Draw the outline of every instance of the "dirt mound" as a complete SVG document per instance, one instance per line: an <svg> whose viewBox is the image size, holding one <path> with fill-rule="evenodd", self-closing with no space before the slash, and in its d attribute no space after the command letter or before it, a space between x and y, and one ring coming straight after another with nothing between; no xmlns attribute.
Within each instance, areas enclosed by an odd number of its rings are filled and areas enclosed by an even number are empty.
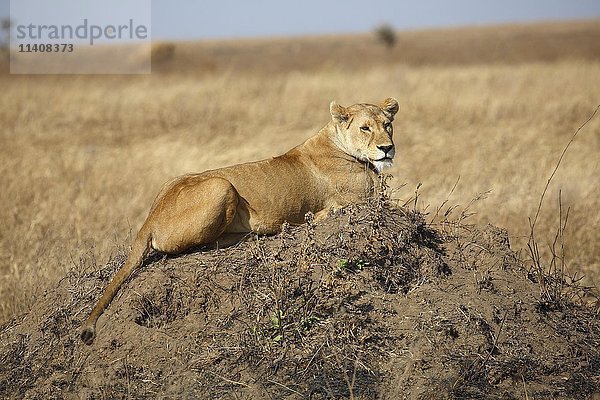
<svg viewBox="0 0 600 400"><path fill-rule="evenodd" d="M598 309L540 298L539 276L528 273L509 247L507 233L495 227L456 227L440 232L427 225L419 214L388 206L386 199L376 199L371 205L345 208L320 225L314 225L309 215L307 225L295 228L286 227L275 237L254 237L232 248L197 252L175 258L154 258L124 287L99 322L96 342L89 348L78 340L80 325L111 276L124 261L123 253L102 268L94 265L92 260L83 261L53 289L45 294L27 314L4 326L0 332L0 398L212 398L216 399L309 398L421 399L440 398L590 398L600 390L600 325Z"/></svg>

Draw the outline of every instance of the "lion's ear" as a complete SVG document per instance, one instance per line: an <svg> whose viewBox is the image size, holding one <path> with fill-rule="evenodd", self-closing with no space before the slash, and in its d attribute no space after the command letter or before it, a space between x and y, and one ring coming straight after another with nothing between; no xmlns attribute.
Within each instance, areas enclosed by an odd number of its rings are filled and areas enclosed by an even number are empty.
<svg viewBox="0 0 600 400"><path fill-rule="evenodd" d="M346 108L336 103L336 101L332 101L330 104L330 111L332 118L333 122L340 123L345 122L347 121L349 116Z"/></svg>
<svg viewBox="0 0 600 400"><path fill-rule="evenodd" d="M390 97L386 99L382 102L380 106L388 116L390 119L394 119L393 118L400 108L396 99Z"/></svg>

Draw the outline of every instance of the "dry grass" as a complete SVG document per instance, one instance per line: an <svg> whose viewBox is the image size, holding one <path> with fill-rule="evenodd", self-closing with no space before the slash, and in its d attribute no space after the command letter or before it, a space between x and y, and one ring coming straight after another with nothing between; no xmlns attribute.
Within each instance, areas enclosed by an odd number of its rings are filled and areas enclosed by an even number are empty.
<svg viewBox="0 0 600 400"><path fill-rule="evenodd" d="M460 175L460 181L447 204L466 206L477 193L492 189L489 198L476 204L471 222L489 222L509 229L515 249L526 245L529 227L527 217L534 214L545 183L565 143L600 102L599 22L400 34L392 55L367 37L287 40L268 42L188 44L177 45L173 60L150 76L0 76L0 168L1 198L0 263L0 321L29 308L39 292L58 280L83 254L93 253L99 265L140 226L159 186L171 176L277 155L310 136L328 121L328 102L334 98L342 104L378 101L390 95L399 98L402 107L395 125L398 149L392 186L408 184L395 195L407 201L421 181L419 207L432 211L445 200ZM537 239L551 244L558 226L557 190L562 189L563 208L571 207L565 238L567 267L600 281L599 190L600 117L591 121L572 145L550 187L538 224ZM358 49L366 49L365 56L352 55ZM325 56L327 45L335 58Z"/></svg>

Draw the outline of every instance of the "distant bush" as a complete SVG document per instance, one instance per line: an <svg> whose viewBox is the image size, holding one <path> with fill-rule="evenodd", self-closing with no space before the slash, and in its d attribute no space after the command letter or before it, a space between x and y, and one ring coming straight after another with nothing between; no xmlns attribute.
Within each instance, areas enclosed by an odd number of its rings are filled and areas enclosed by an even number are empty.
<svg viewBox="0 0 600 400"><path fill-rule="evenodd" d="M151 49L151 59L153 64L160 64L165 63L173 59L175 51L175 45L171 43L166 43L163 42L159 43L153 43Z"/></svg>
<svg viewBox="0 0 600 400"><path fill-rule="evenodd" d="M384 24L375 28L374 32L378 40L388 48L393 48L396 43L397 38L396 33L393 27L388 24Z"/></svg>

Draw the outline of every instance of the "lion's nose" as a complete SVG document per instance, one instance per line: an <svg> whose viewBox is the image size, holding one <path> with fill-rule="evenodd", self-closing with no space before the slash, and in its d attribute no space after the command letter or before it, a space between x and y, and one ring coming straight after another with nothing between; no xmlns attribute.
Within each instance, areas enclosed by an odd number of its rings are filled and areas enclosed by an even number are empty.
<svg viewBox="0 0 600 400"><path fill-rule="evenodd" d="M385 145L383 146L377 146L378 149L382 151L387 155L394 147L394 145Z"/></svg>

